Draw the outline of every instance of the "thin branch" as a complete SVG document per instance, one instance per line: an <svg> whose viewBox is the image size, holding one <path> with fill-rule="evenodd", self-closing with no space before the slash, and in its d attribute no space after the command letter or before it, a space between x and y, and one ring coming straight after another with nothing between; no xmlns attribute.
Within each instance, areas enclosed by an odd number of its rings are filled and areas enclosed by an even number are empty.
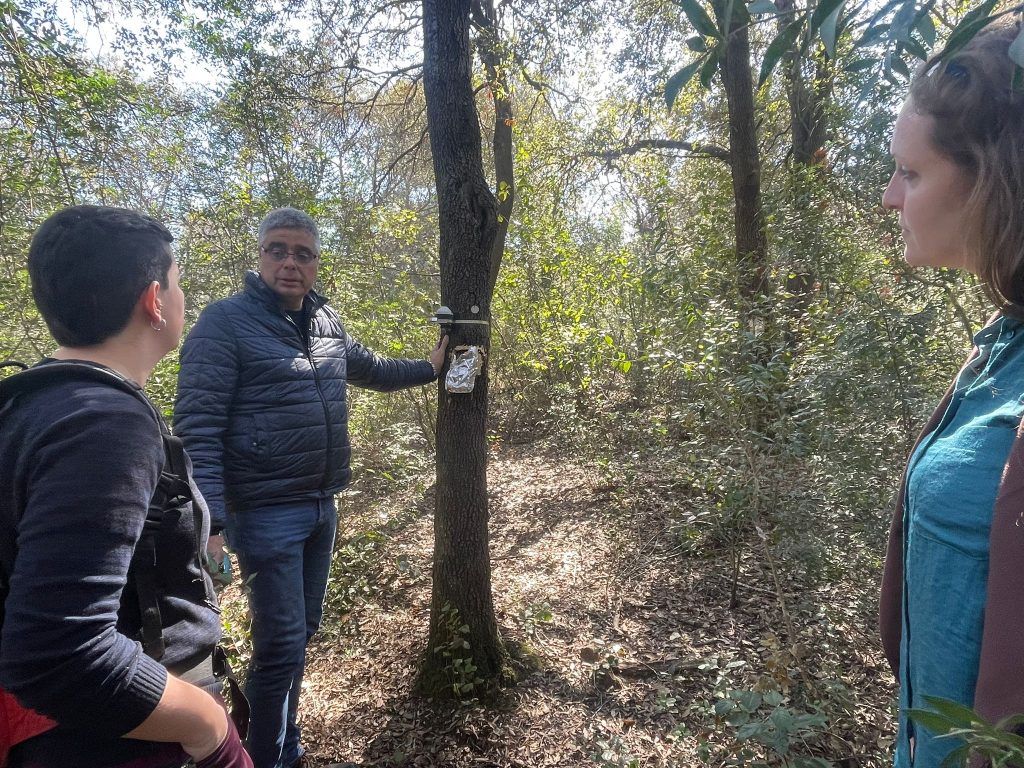
<svg viewBox="0 0 1024 768"><path fill-rule="evenodd" d="M412 154L416 154L421 149L428 134L427 129L424 127L419 138L415 143L398 154L379 177L380 184L375 183L375 187L383 187L387 182L395 173L397 168L404 158Z"/></svg>
<svg viewBox="0 0 1024 768"><path fill-rule="evenodd" d="M717 145L696 142L664 139L644 139L627 146L617 149L586 153L589 156L611 160L626 156L633 155L646 150L674 150L686 152L692 155L709 157L726 162L730 161L730 151Z"/></svg>
<svg viewBox="0 0 1024 768"><path fill-rule="evenodd" d="M524 64L517 55L516 60L521 66L521 74L525 82L539 92L543 93L549 91L559 94L568 101L572 102L572 97L560 90L541 80L535 79L530 76Z"/></svg>

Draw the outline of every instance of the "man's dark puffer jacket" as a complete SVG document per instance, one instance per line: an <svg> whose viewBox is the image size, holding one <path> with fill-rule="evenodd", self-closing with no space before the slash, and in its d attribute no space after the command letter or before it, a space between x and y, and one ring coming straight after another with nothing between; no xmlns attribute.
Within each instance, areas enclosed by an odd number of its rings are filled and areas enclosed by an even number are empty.
<svg viewBox="0 0 1024 768"><path fill-rule="evenodd" d="M346 382L383 392L429 383L435 378L431 364L425 360L388 359L374 354L349 336L325 298L311 291L303 301L310 321L308 346L292 319L280 308L274 292L253 272L248 272L244 291L206 307L182 347L174 425L194 464L194 479L208 502L213 526L223 526L225 508L240 512L249 507L332 495L348 484L350 451L347 423Z"/></svg>

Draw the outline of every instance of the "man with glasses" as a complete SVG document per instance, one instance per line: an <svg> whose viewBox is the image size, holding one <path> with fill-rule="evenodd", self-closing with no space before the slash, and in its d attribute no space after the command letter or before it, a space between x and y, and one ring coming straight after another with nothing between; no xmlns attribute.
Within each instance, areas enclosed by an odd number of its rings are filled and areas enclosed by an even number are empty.
<svg viewBox="0 0 1024 768"><path fill-rule="evenodd" d="M350 444L347 429L347 383L385 392L435 381L444 359L447 337L423 360L383 358L350 337L326 299L314 290L321 248L317 225L308 215L291 207L271 211L259 225L259 271L246 273L244 291L206 307L182 346L174 424L194 464L194 477L210 508L212 533L223 531L238 560L252 615L252 654L246 688L252 711L248 747L256 768L291 768L305 764L296 715L308 642L320 623L337 521L334 497L349 481ZM223 558L222 540L210 536L216 558Z"/></svg>

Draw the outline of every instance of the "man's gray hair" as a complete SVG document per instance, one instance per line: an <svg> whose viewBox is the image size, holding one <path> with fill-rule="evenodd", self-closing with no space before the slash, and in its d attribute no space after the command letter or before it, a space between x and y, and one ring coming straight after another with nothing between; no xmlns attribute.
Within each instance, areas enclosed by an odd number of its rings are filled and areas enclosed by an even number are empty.
<svg viewBox="0 0 1024 768"><path fill-rule="evenodd" d="M303 211L290 207L283 207L272 210L264 217L259 226L258 233L259 243L263 242L267 233L274 229L297 229L304 230L313 236L318 252L321 248L320 236L317 225L313 219Z"/></svg>

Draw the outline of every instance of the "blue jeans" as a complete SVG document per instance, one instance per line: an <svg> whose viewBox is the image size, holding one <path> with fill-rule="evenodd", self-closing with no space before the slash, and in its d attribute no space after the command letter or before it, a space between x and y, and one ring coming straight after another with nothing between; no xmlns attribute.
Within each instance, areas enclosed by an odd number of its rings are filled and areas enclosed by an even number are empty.
<svg viewBox="0 0 1024 768"><path fill-rule="evenodd" d="M252 616L252 653L245 691L252 708L247 747L256 768L288 768L303 755L296 718L308 641L320 625L337 523L337 513L333 498L300 501L228 513L225 532L230 547L237 557Z"/></svg>

